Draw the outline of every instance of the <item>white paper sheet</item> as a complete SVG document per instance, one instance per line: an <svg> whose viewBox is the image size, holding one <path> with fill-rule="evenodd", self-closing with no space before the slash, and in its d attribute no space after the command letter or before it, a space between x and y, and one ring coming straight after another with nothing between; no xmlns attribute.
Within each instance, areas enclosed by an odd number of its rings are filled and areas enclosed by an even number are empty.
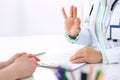
<svg viewBox="0 0 120 80"><path fill-rule="evenodd" d="M56 68L57 66L61 66L69 70L69 69L74 70L84 65L85 65L85 63L73 64L69 61L70 57L74 54L75 54L76 50L65 50L67 51L63 51L53 52L55 51L51 52L48 52L44 55L40 56L41 61L40 61L38 66L50 68Z"/></svg>

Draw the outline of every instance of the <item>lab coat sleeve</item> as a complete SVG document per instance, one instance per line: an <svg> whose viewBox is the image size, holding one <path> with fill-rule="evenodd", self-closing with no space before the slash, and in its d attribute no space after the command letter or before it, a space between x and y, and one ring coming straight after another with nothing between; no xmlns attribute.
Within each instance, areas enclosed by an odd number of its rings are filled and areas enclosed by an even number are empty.
<svg viewBox="0 0 120 80"><path fill-rule="evenodd" d="M91 34L89 28L89 19L87 17L85 23L84 21L84 26L82 27L80 32L78 36L77 35L76 39L72 39L69 35L65 34L65 36L70 43L78 44L87 45L89 46L92 42L91 38Z"/></svg>
<svg viewBox="0 0 120 80"><path fill-rule="evenodd" d="M84 22L84 26L82 27L78 37L79 37L77 41L75 43L77 44L88 45L88 46L92 44L92 40L90 31L89 26L89 21L88 20Z"/></svg>
<svg viewBox="0 0 120 80"><path fill-rule="evenodd" d="M113 48L105 50L105 53L107 57L108 63L120 63L120 47L117 47Z"/></svg>

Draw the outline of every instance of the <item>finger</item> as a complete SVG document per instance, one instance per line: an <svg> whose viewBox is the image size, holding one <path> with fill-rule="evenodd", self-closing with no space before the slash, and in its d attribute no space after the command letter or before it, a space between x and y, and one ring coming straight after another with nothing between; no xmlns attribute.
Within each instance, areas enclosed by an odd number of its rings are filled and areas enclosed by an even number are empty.
<svg viewBox="0 0 120 80"><path fill-rule="evenodd" d="M73 7L73 17L76 18L77 16L77 8L75 7Z"/></svg>
<svg viewBox="0 0 120 80"><path fill-rule="evenodd" d="M37 60L35 61L40 61L40 59L38 57L34 56L33 57Z"/></svg>
<svg viewBox="0 0 120 80"><path fill-rule="evenodd" d="M9 59L9 63L10 61L11 63L15 61L13 60L15 60L19 57L22 57L20 56L27 54L24 52L20 53L17 53Z"/></svg>
<svg viewBox="0 0 120 80"><path fill-rule="evenodd" d="M37 57L33 55L30 57L33 57L36 61L40 61L41 60Z"/></svg>
<svg viewBox="0 0 120 80"><path fill-rule="evenodd" d="M32 57L33 58L28 58L31 59L34 63L34 65L35 63L37 68L38 63L37 65L36 59Z"/></svg>
<svg viewBox="0 0 120 80"><path fill-rule="evenodd" d="M76 18L75 20L75 24L76 23L80 26L81 21L80 18Z"/></svg>
<svg viewBox="0 0 120 80"><path fill-rule="evenodd" d="M66 19L67 17L66 13L63 7L62 9L62 13L64 18Z"/></svg>
<svg viewBox="0 0 120 80"><path fill-rule="evenodd" d="M21 55L26 55L28 53L22 52L20 53L16 53L13 57L17 58L18 57L23 56Z"/></svg>
<svg viewBox="0 0 120 80"><path fill-rule="evenodd" d="M71 61L73 63L84 63L85 61L85 59L83 58L78 58Z"/></svg>
<svg viewBox="0 0 120 80"><path fill-rule="evenodd" d="M75 29L81 30L80 29L80 24L81 22L79 18L76 18L75 21Z"/></svg>
<svg viewBox="0 0 120 80"><path fill-rule="evenodd" d="M75 7L75 14L77 18L77 7Z"/></svg>
<svg viewBox="0 0 120 80"><path fill-rule="evenodd" d="M41 60L37 57L31 54L24 55L27 57L30 58L35 58L36 61L40 61Z"/></svg>
<svg viewBox="0 0 120 80"><path fill-rule="evenodd" d="M25 52L20 52L16 54L23 55L28 54Z"/></svg>
<svg viewBox="0 0 120 80"><path fill-rule="evenodd" d="M79 34L80 30L81 29L77 28L71 31L72 34L70 35L76 36ZM75 35L73 35L73 34L74 34Z"/></svg>
<svg viewBox="0 0 120 80"><path fill-rule="evenodd" d="M71 6L70 11L70 17L73 17L73 6Z"/></svg>
<svg viewBox="0 0 120 80"><path fill-rule="evenodd" d="M70 58L70 61L72 61L79 58L82 58L84 56L79 52L78 54L78 52Z"/></svg>
<svg viewBox="0 0 120 80"><path fill-rule="evenodd" d="M32 58L28 58L30 59L36 63L36 59L34 57L30 57Z"/></svg>

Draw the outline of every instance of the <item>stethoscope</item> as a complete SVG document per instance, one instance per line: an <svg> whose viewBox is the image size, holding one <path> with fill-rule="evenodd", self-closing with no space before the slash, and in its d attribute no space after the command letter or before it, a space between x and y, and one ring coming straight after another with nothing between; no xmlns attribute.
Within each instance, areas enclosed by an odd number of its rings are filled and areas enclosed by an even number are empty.
<svg viewBox="0 0 120 80"><path fill-rule="evenodd" d="M120 0L115 0L112 5L110 9L112 12L115 6L115 4ZM91 16L93 9L94 5L92 5L89 15L90 16Z"/></svg>
<svg viewBox="0 0 120 80"><path fill-rule="evenodd" d="M112 5L111 7L111 11L112 11L115 5L119 0L115 0Z"/></svg>
<svg viewBox="0 0 120 80"><path fill-rule="evenodd" d="M110 9L111 12L113 12L114 8L116 4L119 0L115 0L112 4L112 5ZM105 32L106 35L108 28L108 26L109 26L112 14L112 13L111 13L108 23L107 28ZM94 6L95 5L92 5L89 15L90 16L91 16ZM113 42L117 42L116 38L114 41L113 39ZM107 39L110 40L110 38Z"/></svg>

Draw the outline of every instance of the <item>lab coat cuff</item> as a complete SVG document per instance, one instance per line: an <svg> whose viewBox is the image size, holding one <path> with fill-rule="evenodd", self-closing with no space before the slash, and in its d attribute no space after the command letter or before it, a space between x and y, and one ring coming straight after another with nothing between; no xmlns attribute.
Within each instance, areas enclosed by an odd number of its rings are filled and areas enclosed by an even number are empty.
<svg viewBox="0 0 120 80"><path fill-rule="evenodd" d="M77 40L79 39L79 33L75 39L71 38L69 35L65 34L65 36L70 43L74 43L78 41Z"/></svg>
<svg viewBox="0 0 120 80"><path fill-rule="evenodd" d="M109 62L106 55L105 56L106 53L102 51L102 59L103 59L102 63L104 64L108 64Z"/></svg>

